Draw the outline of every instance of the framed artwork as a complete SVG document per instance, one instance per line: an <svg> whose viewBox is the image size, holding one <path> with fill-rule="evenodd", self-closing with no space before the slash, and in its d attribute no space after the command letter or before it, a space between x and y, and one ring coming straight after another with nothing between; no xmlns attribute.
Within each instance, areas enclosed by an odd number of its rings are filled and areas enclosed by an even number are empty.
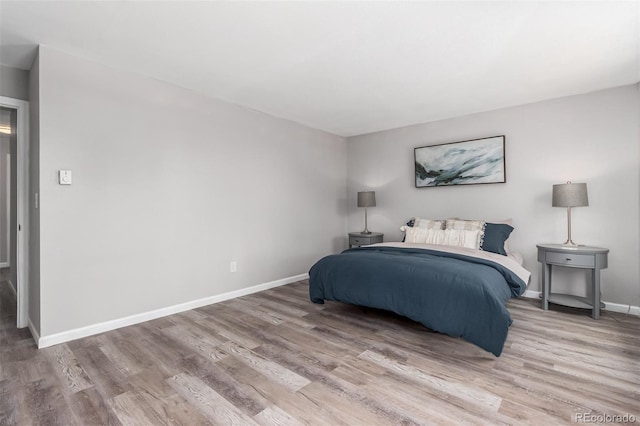
<svg viewBox="0 0 640 426"><path fill-rule="evenodd" d="M505 135L478 139L420 147L414 149L415 168L415 184L416 188L427 187L461 185L497 183L506 183L505 158Z"/></svg>

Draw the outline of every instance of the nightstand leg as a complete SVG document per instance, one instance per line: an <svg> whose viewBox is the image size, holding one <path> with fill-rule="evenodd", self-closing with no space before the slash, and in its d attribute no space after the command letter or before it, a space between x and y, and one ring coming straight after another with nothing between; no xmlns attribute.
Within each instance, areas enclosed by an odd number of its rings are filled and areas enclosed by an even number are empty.
<svg viewBox="0 0 640 426"><path fill-rule="evenodd" d="M597 320L600 316L600 275L599 270L593 268L592 272L593 292L593 303L592 318Z"/></svg>
<svg viewBox="0 0 640 426"><path fill-rule="evenodd" d="M542 290L542 306L543 310L548 310L548 301L551 283L551 265L549 264L543 263Z"/></svg>

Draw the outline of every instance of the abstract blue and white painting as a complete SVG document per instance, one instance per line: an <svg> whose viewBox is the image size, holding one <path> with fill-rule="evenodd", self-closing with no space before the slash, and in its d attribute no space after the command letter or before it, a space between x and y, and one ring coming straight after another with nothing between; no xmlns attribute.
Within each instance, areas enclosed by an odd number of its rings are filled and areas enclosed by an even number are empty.
<svg viewBox="0 0 640 426"><path fill-rule="evenodd" d="M415 187L425 187L506 182L504 149L505 143L505 135L479 139L414 148L415 162Z"/></svg>

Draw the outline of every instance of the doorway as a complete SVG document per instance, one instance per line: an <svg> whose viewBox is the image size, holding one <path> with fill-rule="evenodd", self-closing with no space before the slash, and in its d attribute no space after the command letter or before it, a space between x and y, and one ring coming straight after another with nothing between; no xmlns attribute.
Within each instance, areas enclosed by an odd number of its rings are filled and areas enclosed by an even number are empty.
<svg viewBox="0 0 640 426"><path fill-rule="evenodd" d="M27 277L28 269L27 261L28 257L27 242L27 211L28 165L27 161L28 137L28 102L0 96L0 282L7 295L7 291L15 297L16 327L21 328L28 326L28 284Z"/></svg>
<svg viewBox="0 0 640 426"><path fill-rule="evenodd" d="M17 141L17 110L0 106L0 287L0 292L4 292L3 304L5 308L2 313L3 319L5 315L17 312L17 270L15 266L17 262L17 251L16 236L17 236L15 187L16 179L12 175L16 169L12 161L16 157ZM15 304L10 308L6 308L9 303Z"/></svg>

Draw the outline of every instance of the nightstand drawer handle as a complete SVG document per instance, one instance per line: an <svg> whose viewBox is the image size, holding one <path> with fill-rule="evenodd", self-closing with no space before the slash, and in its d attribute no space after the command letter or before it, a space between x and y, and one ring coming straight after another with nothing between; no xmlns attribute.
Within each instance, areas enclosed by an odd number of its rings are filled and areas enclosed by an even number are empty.
<svg viewBox="0 0 640 426"><path fill-rule="evenodd" d="M571 261L573 259L569 258L564 259L567 261Z"/></svg>

